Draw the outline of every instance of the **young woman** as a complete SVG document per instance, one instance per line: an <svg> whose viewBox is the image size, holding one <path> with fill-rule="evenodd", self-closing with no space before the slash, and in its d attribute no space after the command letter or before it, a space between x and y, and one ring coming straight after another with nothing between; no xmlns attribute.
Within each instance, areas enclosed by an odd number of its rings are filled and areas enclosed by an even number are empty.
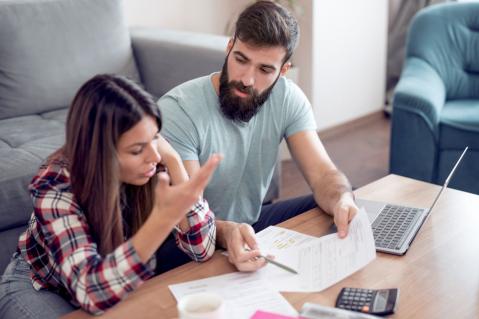
<svg viewBox="0 0 479 319"><path fill-rule="evenodd" d="M66 122L66 141L64 146L53 154L41 167L29 186L34 208L28 228L20 237L18 248L0 281L0 318L54 318L80 307L89 313L98 314L113 306L153 275L156 263L168 263L168 252L163 252L164 260L156 260L155 253L172 231L178 248L197 261L207 260L214 253L216 232L214 216L200 195L220 160L218 155L213 156L196 175L189 179L178 155L160 135L161 119L158 108L150 95L133 82L121 76L98 75L83 85L72 102ZM160 167L168 171L158 173Z"/></svg>

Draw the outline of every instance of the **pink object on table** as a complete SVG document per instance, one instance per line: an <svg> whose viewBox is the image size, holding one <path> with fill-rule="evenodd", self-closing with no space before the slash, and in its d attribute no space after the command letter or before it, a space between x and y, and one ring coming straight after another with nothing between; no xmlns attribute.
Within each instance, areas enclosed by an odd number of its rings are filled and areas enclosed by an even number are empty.
<svg viewBox="0 0 479 319"><path fill-rule="evenodd" d="M299 317L295 316L295 317L281 315L269 312L261 311L259 310L255 312L255 314L249 319L300 319L303 317Z"/></svg>

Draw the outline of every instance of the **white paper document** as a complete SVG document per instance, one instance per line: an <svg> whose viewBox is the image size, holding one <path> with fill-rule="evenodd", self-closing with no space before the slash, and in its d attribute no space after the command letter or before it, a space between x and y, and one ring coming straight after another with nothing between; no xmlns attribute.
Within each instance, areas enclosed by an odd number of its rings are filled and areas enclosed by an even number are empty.
<svg viewBox="0 0 479 319"><path fill-rule="evenodd" d="M269 254L274 255L281 254L285 252L293 250L305 244L318 239L317 237L311 236L298 232L284 228L275 226L270 226L256 234L257 240L261 251L264 256Z"/></svg>
<svg viewBox="0 0 479 319"><path fill-rule="evenodd" d="M227 313L224 318L240 319L249 318L258 310L268 311L287 315L296 316L297 312L286 300L280 293L274 290L267 284L259 273L241 273L237 272L179 284L170 285L169 288L173 294L177 301L182 297L189 294L208 291L217 293L224 298Z"/></svg>
<svg viewBox="0 0 479 319"><path fill-rule="evenodd" d="M269 264L258 272L270 285L275 291L308 292L320 291L336 283L365 266L376 257L375 245L371 226L365 211L361 209L355 218L350 222L348 236L341 240L336 233L317 238L277 227L270 227L257 234L259 245L266 253L275 255L275 260L296 270L298 274L292 274L271 264Z"/></svg>
<svg viewBox="0 0 479 319"><path fill-rule="evenodd" d="M169 288L177 300L183 296L194 293L209 291L218 293L225 299L227 312L227 318L249 318L258 310L295 316L297 312L278 291L286 291L311 292L323 290L362 268L375 258L376 254L371 225L365 212L362 208L355 218L350 222L348 236L344 239L339 239L336 233L317 238L279 227L271 226L257 234L258 242L263 254L270 254L275 255L275 260L284 264L296 270L298 274L292 274L270 263L255 273L232 273L178 284L170 285Z"/></svg>

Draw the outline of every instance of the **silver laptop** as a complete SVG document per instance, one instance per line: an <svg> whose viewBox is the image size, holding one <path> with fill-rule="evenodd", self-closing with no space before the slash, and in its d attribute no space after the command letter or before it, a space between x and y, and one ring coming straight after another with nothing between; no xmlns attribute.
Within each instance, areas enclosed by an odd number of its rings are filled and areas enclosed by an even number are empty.
<svg viewBox="0 0 479 319"><path fill-rule="evenodd" d="M469 147L466 147L452 169L445 181L443 186L436 196L430 208L419 208L409 207L374 201L356 199L357 207L364 207L371 222L377 251L398 255L403 255L405 254L420 228L428 217L443 191L446 189L449 182L462 159Z"/></svg>

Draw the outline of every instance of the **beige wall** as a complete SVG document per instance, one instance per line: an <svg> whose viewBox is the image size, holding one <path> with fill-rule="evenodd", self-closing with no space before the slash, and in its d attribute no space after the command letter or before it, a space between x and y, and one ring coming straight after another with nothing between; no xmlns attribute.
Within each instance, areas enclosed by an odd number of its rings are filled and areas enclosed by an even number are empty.
<svg viewBox="0 0 479 319"><path fill-rule="evenodd" d="M383 107L385 82L387 21L388 1L380 0L298 0L304 10L299 18L301 29L301 41L293 59L294 64L299 67L299 76L298 83L312 103L319 129L329 128L378 110ZM224 34L227 26L235 17L252 0L129 0L125 0L126 14L130 25L153 26L218 34Z"/></svg>
<svg viewBox="0 0 479 319"><path fill-rule="evenodd" d="M313 94L312 98L316 117L320 129L328 128L357 118L382 109L385 95L387 31L388 1L368 0L316 0L313 5L313 78Z"/></svg>
<svg viewBox="0 0 479 319"><path fill-rule="evenodd" d="M159 0L124 0L127 18L131 26L154 26L189 31L193 31L225 35L227 30L231 31L231 25L241 10L249 4L252 0L177 0L173 1ZM303 13L298 17L301 27L301 40L298 48L295 53L294 62L301 69L298 73L300 76L298 80L299 84L303 89L308 97L311 98L311 78L310 62L312 58L312 44L311 40L312 32L311 28L312 24L311 14L312 4L312 0L298 0L301 5Z"/></svg>
<svg viewBox="0 0 479 319"><path fill-rule="evenodd" d="M124 0L128 20L130 25L137 26L155 26L190 31L194 31L217 34L224 34L227 24L234 19L235 14L240 11L250 2L246 0L149 0Z"/></svg>

